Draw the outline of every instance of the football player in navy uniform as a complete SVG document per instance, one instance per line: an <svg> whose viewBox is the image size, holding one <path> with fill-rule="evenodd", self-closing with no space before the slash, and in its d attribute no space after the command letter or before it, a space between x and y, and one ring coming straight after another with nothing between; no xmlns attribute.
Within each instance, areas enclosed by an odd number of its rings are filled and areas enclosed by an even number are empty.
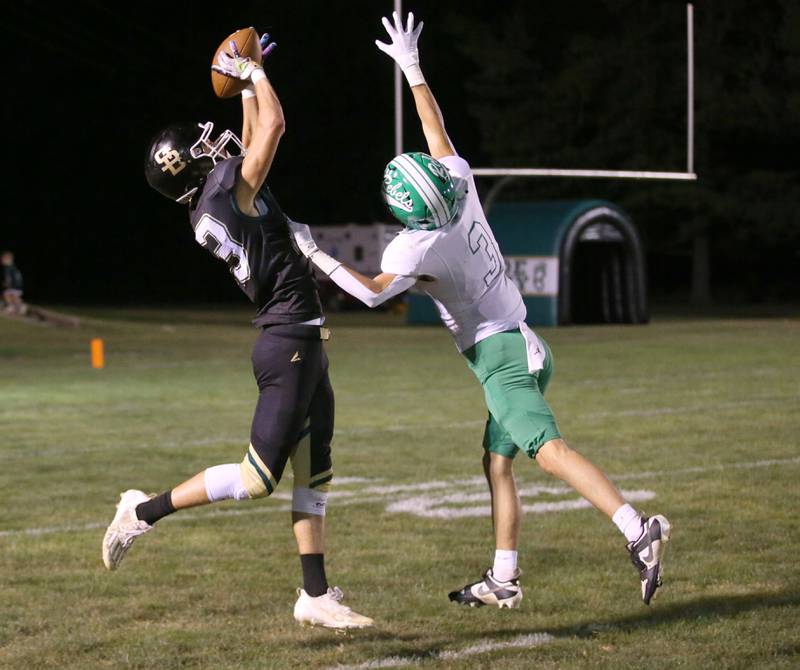
<svg viewBox="0 0 800 670"><path fill-rule="evenodd" d="M172 489L153 497L133 488L122 493L115 517L105 533L101 550L106 568L116 570L135 538L151 530L158 520L178 510L228 499L244 500L269 496L277 486L290 459L294 476L292 503L293 530L300 555L304 583L293 611L297 622L339 629L371 626L373 621L343 605L341 590L328 586L324 566L324 522L328 488L332 475L330 446L333 430L334 401L323 342L328 337L311 263L297 250L291 238L287 218L265 183L285 127L281 104L261 65L239 54L232 43L232 54L221 54L213 68L223 75L250 81L242 94L243 126L241 142L229 129L212 140L213 123L167 127L153 139L145 159L146 178L153 188L176 202L187 205L195 241L227 264L235 281L257 308L254 324L261 329L251 357L259 392L248 449L242 462L212 466ZM266 34L262 39L265 57L274 46Z"/></svg>

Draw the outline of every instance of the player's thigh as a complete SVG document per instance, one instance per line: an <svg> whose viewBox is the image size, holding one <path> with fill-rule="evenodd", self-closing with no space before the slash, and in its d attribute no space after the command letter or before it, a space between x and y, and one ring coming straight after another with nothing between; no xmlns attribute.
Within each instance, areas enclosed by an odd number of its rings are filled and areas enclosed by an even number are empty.
<svg viewBox="0 0 800 670"><path fill-rule="evenodd" d="M486 422L483 439L483 447L485 451L498 454L511 459L515 457L519 450L515 444L511 435L494 417L490 411Z"/></svg>
<svg viewBox="0 0 800 670"><path fill-rule="evenodd" d="M543 367L543 368L535 374L538 387L542 395L544 395L549 384L555 369L554 362L554 358L551 350L548 344L543 338L539 337L539 339L546 351L546 356Z"/></svg>
<svg viewBox="0 0 800 670"><path fill-rule="evenodd" d="M492 375L484 384L484 388L487 405L491 414L497 422L510 436L511 441L530 457L535 457L537 451L546 442L561 436L552 410L544 398L540 389L537 376L528 373L526 364L513 371L505 370L503 374Z"/></svg>
<svg viewBox="0 0 800 670"><path fill-rule="evenodd" d="M268 468L275 481L279 481L292 450L300 439L308 417L312 400L321 379L325 373L324 367L326 363L321 341L304 339L261 335L254 351L254 371L259 387L259 395L254 414L251 429L251 445L263 464Z"/></svg>
<svg viewBox="0 0 800 670"><path fill-rule="evenodd" d="M291 457L295 487L305 487L323 491L327 490L332 477L331 443L334 426L334 395L326 369L319 382L310 403L307 420L301 434L302 436L292 453Z"/></svg>

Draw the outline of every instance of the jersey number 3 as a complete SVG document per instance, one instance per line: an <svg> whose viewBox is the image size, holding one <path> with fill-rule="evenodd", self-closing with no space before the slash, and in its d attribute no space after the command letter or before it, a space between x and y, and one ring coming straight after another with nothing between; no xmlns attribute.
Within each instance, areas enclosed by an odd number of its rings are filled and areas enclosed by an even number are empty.
<svg viewBox="0 0 800 670"><path fill-rule="evenodd" d="M490 286L494 279L500 274L502 267L502 263L499 252L491 235L487 232L482 224L478 221L473 221L472 225L469 231L468 238L469 248L473 255L476 255L483 250L483 255L487 261L489 269L484 276L484 282L486 286Z"/></svg>
<svg viewBox="0 0 800 670"><path fill-rule="evenodd" d="M238 242L232 239L228 230L223 223L206 213L200 219L195 229L195 238L198 243L210 251L213 255L227 263L231 272L240 284L244 284L250 279L250 269L246 252L243 246Z"/></svg>

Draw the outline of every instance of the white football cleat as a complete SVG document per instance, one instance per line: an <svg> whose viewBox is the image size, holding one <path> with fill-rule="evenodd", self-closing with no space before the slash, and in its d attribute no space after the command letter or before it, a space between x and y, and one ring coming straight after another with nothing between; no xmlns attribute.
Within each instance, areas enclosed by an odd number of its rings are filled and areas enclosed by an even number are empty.
<svg viewBox="0 0 800 670"><path fill-rule="evenodd" d="M102 547L102 558L107 569L115 570L119 565L136 537L152 529L152 526L137 518L135 510L140 503L145 502L152 497L141 491L132 489L123 492L120 496L120 501L117 506L117 511L103 538Z"/></svg>
<svg viewBox="0 0 800 670"><path fill-rule="evenodd" d="M301 625L320 626L336 629L362 628L372 626L374 622L371 618L358 614L340 603L344 595L338 587L328 589L327 593L317 597L311 597L302 588L298 588L297 592L299 596L294 608L294 617Z"/></svg>

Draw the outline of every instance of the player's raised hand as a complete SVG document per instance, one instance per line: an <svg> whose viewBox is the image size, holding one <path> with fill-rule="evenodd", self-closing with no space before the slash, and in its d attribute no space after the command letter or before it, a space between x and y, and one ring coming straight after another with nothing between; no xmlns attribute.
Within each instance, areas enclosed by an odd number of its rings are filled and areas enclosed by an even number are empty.
<svg viewBox="0 0 800 670"><path fill-rule="evenodd" d="M389 44L376 40L375 45L394 60L404 73L410 85L414 86L425 82L419 67L419 57L417 42L424 24L422 21L415 28L414 21L414 16L412 12L408 14L405 28L403 27L397 12L393 12L393 24L384 16L382 22L391 40Z"/></svg>
<svg viewBox="0 0 800 670"><path fill-rule="evenodd" d="M391 40L389 44L376 40L375 44L382 51L394 59L402 69L419 63L417 44L418 38L425 23L420 22L415 28L413 12L409 12L404 30L397 13L393 12L394 25L384 16L382 22Z"/></svg>
<svg viewBox="0 0 800 670"><path fill-rule="evenodd" d="M248 57L242 57L235 42L230 41L231 54L221 52L217 59L217 63L212 65L212 70L226 76L242 80L249 80L254 71L261 69L261 65Z"/></svg>

